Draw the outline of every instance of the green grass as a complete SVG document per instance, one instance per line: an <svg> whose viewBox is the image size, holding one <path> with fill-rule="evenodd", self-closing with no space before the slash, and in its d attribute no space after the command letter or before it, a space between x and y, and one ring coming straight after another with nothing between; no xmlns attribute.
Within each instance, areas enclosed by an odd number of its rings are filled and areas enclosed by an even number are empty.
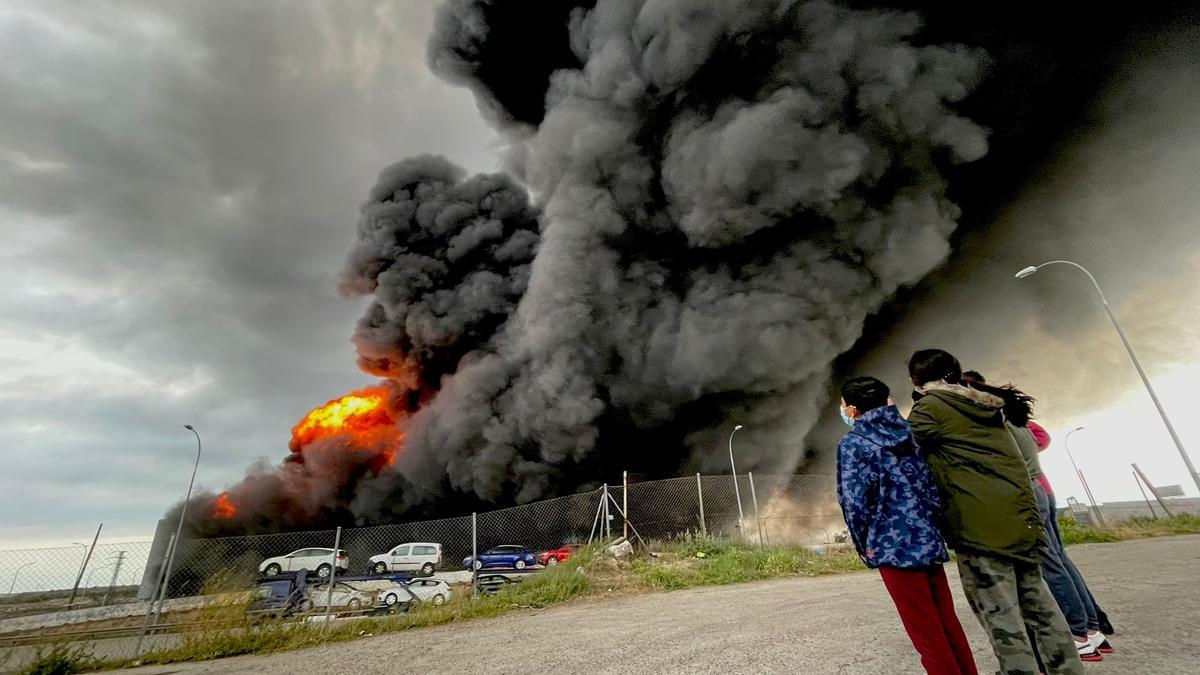
<svg viewBox="0 0 1200 675"><path fill-rule="evenodd" d="M1077 526L1072 519L1060 519L1059 524L1064 543L1068 545L1080 543L1098 543L1152 537L1191 534L1200 534L1200 516L1189 514L1178 514L1168 518L1135 517L1115 524L1105 529Z"/></svg>
<svg viewBox="0 0 1200 675"><path fill-rule="evenodd" d="M19 675L70 675L98 669L103 665L99 660L94 658L82 648L60 644L56 644L44 649L38 649L35 661L18 671Z"/></svg>
<svg viewBox="0 0 1200 675"><path fill-rule="evenodd" d="M863 564L852 550L835 549L821 555L805 547L785 546L757 547L737 544L722 540L696 538L667 543L653 548L660 556L633 560L632 570L643 584L654 589L673 590L697 586L728 584L787 576L813 576L846 572L864 569Z"/></svg>

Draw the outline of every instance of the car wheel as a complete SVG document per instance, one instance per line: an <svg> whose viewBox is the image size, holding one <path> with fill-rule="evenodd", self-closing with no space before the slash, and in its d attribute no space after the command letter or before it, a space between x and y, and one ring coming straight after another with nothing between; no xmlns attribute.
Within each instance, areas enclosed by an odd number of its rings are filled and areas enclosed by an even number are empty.
<svg viewBox="0 0 1200 675"><path fill-rule="evenodd" d="M442 594L438 594L433 597L432 601L434 605L439 606L444 604L446 600Z"/></svg>
<svg viewBox="0 0 1200 675"><path fill-rule="evenodd" d="M552 556L547 559L546 564L548 566L556 566L560 563L557 558Z"/></svg>
<svg viewBox="0 0 1200 675"><path fill-rule="evenodd" d="M431 563L426 563L422 566L421 571L424 576L432 576L434 572L434 565Z"/></svg>
<svg viewBox="0 0 1200 675"><path fill-rule="evenodd" d="M518 559L514 565L515 569L521 570L526 567L526 562L522 559Z"/></svg>
<svg viewBox="0 0 1200 675"><path fill-rule="evenodd" d="M331 565L327 564L322 564L317 568L316 572L318 577L323 579L329 577L332 569Z"/></svg>
<svg viewBox="0 0 1200 675"><path fill-rule="evenodd" d="M388 593L384 599L384 603L388 606L393 606L397 604L398 600L398 596L394 593Z"/></svg>
<svg viewBox="0 0 1200 675"><path fill-rule="evenodd" d="M376 563L373 569L374 574L385 574L387 571L387 566L384 562Z"/></svg>
<svg viewBox="0 0 1200 675"><path fill-rule="evenodd" d="M360 610L362 603L358 598L352 598L347 602L347 607L351 610Z"/></svg>
<svg viewBox="0 0 1200 675"><path fill-rule="evenodd" d="M264 574L268 577L273 577L277 575L282 571L280 564L272 563L265 568Z"/></svg>
<svg viewBox="0 0 1200 675"><path fill-rule="evenodd" d="M473 568L476 570L482 569L483 565L483 564L481 560L477 560L473 561Z"/></svg>

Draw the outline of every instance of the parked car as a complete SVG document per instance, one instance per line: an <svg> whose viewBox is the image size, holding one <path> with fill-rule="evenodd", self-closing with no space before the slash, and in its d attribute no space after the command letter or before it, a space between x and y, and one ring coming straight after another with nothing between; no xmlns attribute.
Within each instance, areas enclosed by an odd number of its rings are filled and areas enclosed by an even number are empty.
<svg viewBox="0 0 1200 675"><path fill-rule="evenodd" d="M247 616L258 618L276 618L285 617L304 609L307 603L306 596L306 574L300 573L282 575L262 580L255 586L252 603L246 609Z"/></svg>
<svg viewBox="0 0 1200 675"><path fill-rule="evenodd" d="M379 590L377 596L386 606L392 606L413 597L423 602L427 602L437 605L441 605L451 598L451 589L445 581L438 579L415 579Z"/></svg>
<svg viewBox="0 0 1200 675"><path fill-rule="evenodd" d="M493 548L481 554L475 559L469 556L464 559L463 564L468 569L481 569L489 567L508 567L518 569L523 569L530 565L537 564L537 558L527 547L518 545L502 545Z"/></svg>
<svg viewBox="0 0 1200 675"><path fill-rule="evenodd" d="M357 610L370 607L375 604L376 592L366 590L347 582L334 581L331 597L329 584L311 585L308 594L308 605L314 609L323 609L330 607Z"/></svg>
<svg viewBox="0 0 1200 675"><path fill-rule="evenodd" d="M399 545L386 553L370 557L370 571L375 574L384 574L388 572L403 571L418 571L425 576L431 576L442 561L442 545L438 543L413 542Z"/></svg>
<svg viewBox="0 0 1200 675"><path fill-rule="evenodd" d="M508 576L501 574L482 574L477 577L476 582L481 593L488 594L493 594L498 592L509 585L516 583L520 583L523 579L520 575Z"/></svg>
<svg viewBox="0 0 1200 675"><path fill-rule="evenodd" d="M327 548L307 548L297 550L285 555L266 559L259 566L259 570L264 576L273 577L283 572L294 572L302 570L315 571L318 578L328 578L332 569L331 562L333 549ZM345 555L344 551L338 550L337 567L339 574L348 571L350 561Z"/></svg>
<svg viewBox="0 0 1200 675"><path fill-rule="evenodd" d="M580 544L567 544L557 549L546 551L538 554L537 557L539 563L545 566L555 566L567 560L571 555L582 547Z"/></svg>

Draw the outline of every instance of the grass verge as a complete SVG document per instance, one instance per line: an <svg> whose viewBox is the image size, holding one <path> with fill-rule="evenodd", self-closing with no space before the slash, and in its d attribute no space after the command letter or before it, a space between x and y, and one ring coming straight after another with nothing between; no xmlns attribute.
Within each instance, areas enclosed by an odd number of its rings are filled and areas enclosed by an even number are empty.
<svg viewBox="0 0 1200 675"><path fill-rule="evenodd" d="M1152 537L1191 534L1200 534L1200 516L1189 514L1178 514L1168 518L1133 517L1104 529L1078 526L1072 519L1059 519L1059 525L1064 543L1068 545L1082 543L1100 543Z"/></svg>

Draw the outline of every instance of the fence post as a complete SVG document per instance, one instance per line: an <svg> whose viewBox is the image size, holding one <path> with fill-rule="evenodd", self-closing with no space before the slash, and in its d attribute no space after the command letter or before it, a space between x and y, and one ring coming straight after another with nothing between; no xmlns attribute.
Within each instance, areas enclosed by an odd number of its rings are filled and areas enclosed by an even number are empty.
<svg viewBox="0 0 1200 675"><path fill-rule="evenodd" d="M752 499L754 506L755 516L759 542L760 547L764 545L763 531L761 521L752 472L748 472L748 477L750 484Z"/></svg>
<svg viewBox="0 0 1200 675"><path fill-rule="evenodd" d="M476 565L478 553L477 550L477 513L473 512L471 518L472 564L472 600L478 600L478 587L477 583L478 575L478 570Z"/></svg>
<svg viewBox="0 0 1200 675"><path fill-rule="evenodd" d="M601 533L605 540L606 544L611 541L610 514L608 504L609 495L607 483L602 485L602 518Z"/></svg>
<svg viewBox="0 0 1200 675"><path fill-rule="evenodd" d="M628 497L628 472L623 470L623 497L622 504L623 526L623 537L628 541L629 529L628 506L627 495Z"/></svg>
<svg viewBox="0 0 1200 675"><path fill-rule="evenodd" d="M701 536L705 538L707 537L704 510L703 494L701 478L701 473L696 473L696 480L698 496Z"/></svg>
<svg viewBox="0 0 1200 675"><path fill-rule="evenodd" d="M340 539L342 528L338 526L335 532L335 538L333 550L331 557L331 568L328 580L328 584L327 603L324 623L326 628L331 621L332 601L336 577L338 553L340 545Z"/></svg>
<svg viewBox="0 0 1200 675"><path fill-rule="evenodd" d="M82 580L84 572L89 562L96 545L99 536L103 526L102 522L97 531L91 546L87 551L71 593L67 606L67 610L73 609L79 586Z"/></svg>
<svg viewBox="0 0 1200 675"><path fill-rule="evenodd" d="M176 537L176 533L171 533L169 542L163 557L157 577L157 582L149 599L147 605L147 609L142 628L135 646L134 658L139 659L144 638L146 634L155 605L156 599L159 594L160 585L163 585L168 560L175 542ZM135 666L140 664L135 661Z"/></svg>

